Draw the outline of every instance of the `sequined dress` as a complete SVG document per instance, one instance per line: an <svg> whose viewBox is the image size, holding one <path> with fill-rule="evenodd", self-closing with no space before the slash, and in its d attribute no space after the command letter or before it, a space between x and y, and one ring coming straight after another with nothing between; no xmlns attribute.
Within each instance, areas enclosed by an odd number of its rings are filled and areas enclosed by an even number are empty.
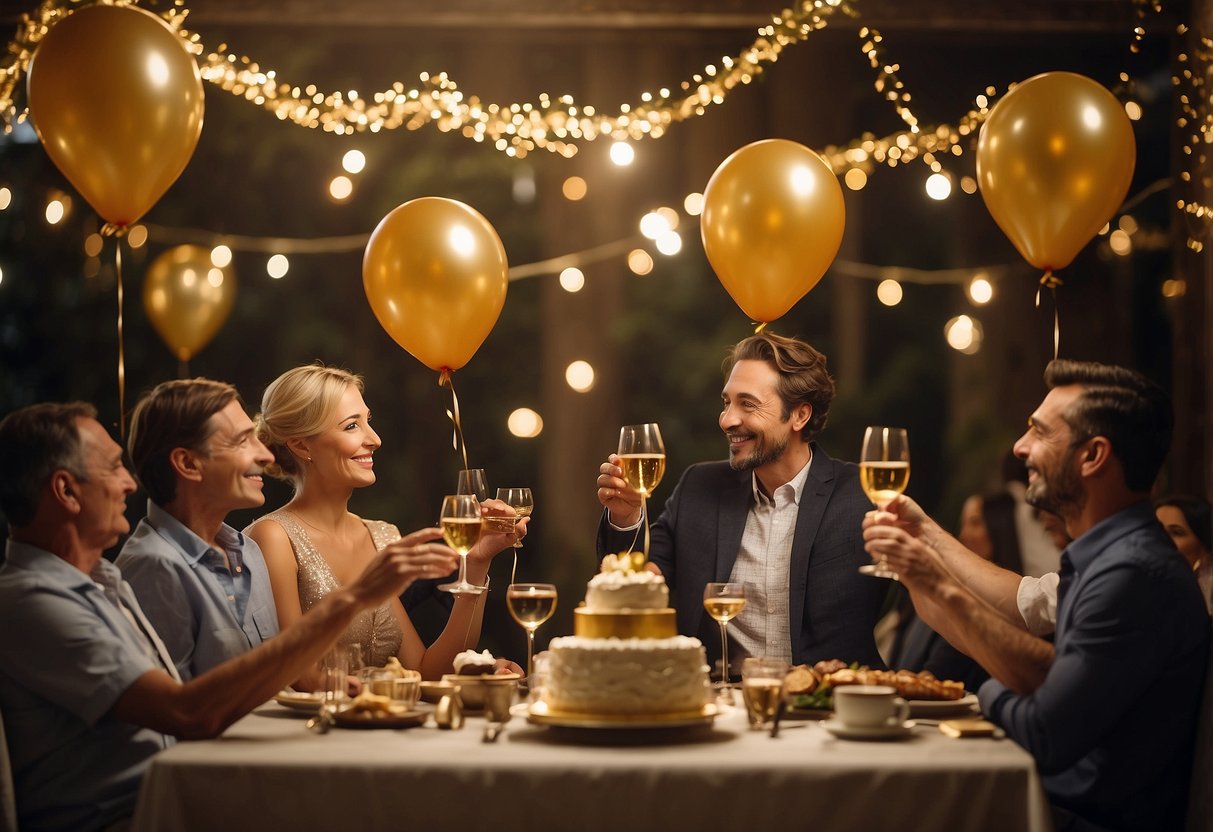
<svg viewBox="0 0 1213 832"><path fill-rule="evenodd" d="M257 521L273 520L281 526L288 536L297 562L299 595L302 611L305 612L340 585L327 563L296 516L287 511L280 510L269 514ZM398 655L402 640L402 628L392 612L390 601L375 609L360 613L338 640L338 645L359 644L363 652L363 661L369 666L383 667L388 659ZM377 552L401 537L397 527L387 522L372 520L364 520Z"/></svg>

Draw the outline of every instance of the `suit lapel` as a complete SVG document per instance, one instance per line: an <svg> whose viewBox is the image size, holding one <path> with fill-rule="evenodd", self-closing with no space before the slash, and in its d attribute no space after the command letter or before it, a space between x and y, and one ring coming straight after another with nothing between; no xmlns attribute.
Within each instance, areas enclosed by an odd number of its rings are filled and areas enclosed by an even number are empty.
<svg viewBox="0 0 1213 832"><path fill-rule="evenodd" d="M731 488L725 489L720 493L718 511L719 522L715 563L715 575L711 580L719 582L728 581L735 563L742 539L749 508L753 497L753 481L751 472L745 472L738 475Z"/></svg>
<svg viewBox="0 0 1213 832"><path fill-rule="evenodd" d="M805 606L808 593L807 585L810 556L824 513L834 486L834 466L830 457L813 442L813 456L799 505L792 549L789 574L789 612L793 654L797 654L799 637L803 629L801 624L805 617Z"/></svg>

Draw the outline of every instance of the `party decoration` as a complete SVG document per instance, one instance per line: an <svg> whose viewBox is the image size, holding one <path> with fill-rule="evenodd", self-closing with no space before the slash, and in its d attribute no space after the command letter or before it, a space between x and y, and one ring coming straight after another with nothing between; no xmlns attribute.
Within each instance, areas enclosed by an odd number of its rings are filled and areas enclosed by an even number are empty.
<svg viewBox="0 0 1213 832"><path fill-rule="evenodd" d="M196 245L180 245L162 253L152 262L146 275L143 292L144 307L157 332L181 362L187 362L212 339L226 320L234 304L236 289L236 280L230 266L219 268L212 263L210 250Z"/></svg>
<svg viewBox="0 0 1213 832"><path fill-rule="evenodd" d="M752 143L734 152L714 172L704 192L701 232L707 257L722 284L741 309L755 321L768 323L782 316L817 284L832 262L841 243L846 217L842 191L830 167L816 152L789 140L771 139Z"/></svg>
<svg viewBox="0 0 1213 832"><path fill-rule="evenodd" d="M1028 262L1046 272L1046 286L1053 271L1065 267L1119 209L1130 186L1135 166L1135 142L1131 123L1119 101L1104 87L1084 76L1067 72L1050 72L1030 78L1011 91L993 108L981 130L976 155L978 184L985 203L998 225Z"/></svg>
<svg viewBox="0 0 1213 832"><path fill-rule="evenodd" d="M423 197L402 204L387 214L372 233L363 260L363 285L372 310L382 327L400 346L430 368L447 374L464 366L487 337L504 306L508 279L506 252L494 228L481 214L463 203L440 197Z"/></svg>
<svg viewBox="0 0 1213 832"><path fill-rule="evenodd" d="M49 156L101 217L119 228L131 224L150 209L178 177L194 152L202 128L204 99L199 69L181 39L159 17L133 6L96 5L78 9L55 24L42 39L28 69L28 101L35 128Z"/></svg>

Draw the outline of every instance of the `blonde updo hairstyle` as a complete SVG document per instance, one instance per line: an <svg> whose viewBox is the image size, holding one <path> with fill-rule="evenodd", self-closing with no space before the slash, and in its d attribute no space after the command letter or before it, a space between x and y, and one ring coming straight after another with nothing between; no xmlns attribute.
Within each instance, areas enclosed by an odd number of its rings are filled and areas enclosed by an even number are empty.
<svg viewBox="0 0 1213 832"><path fill-rule="evenodd" d="M286 446L289 440L314 436L329 427L335 411L343 395L351 385L361 393L365 390L361 376L318 362L288 370L270 383L263 394L261 412L256 418L257 436L273 454L276 460L265 468L270 475L289 482L298 488L303 476L303 462Z"/></svg>

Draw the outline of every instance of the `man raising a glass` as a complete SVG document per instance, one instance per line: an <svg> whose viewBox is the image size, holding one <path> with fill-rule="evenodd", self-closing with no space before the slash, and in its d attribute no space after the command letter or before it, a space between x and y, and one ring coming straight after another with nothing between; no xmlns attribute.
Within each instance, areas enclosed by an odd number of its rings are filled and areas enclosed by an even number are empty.
<svg viewBox="0 0 1213 832"><path fill-rule="evenodd" d="M728 651L734 669L748 655L811 664L827 658L883 667L872 634L889 584L860 574L857 567L868 562L859 532L870 504L860 485L857 465L832 459L815 441L824 428L835 389L823 355L804 341L765 332L743 339L730 350L723 364L725 379L718 422L728 441L728 461L696 463L685 471L658 518L651 523L648 568L660 572L671 588L680 634L701 638L713 663L720 659L712 645L720 639L703 605L704 586L715 581L747 584L746 607L729 625L737 649ZM598 530L598 555L628 550L644 520L642 495L626 485L618 455L612 454L599 470L597 497L606 510Z"/></svg>

